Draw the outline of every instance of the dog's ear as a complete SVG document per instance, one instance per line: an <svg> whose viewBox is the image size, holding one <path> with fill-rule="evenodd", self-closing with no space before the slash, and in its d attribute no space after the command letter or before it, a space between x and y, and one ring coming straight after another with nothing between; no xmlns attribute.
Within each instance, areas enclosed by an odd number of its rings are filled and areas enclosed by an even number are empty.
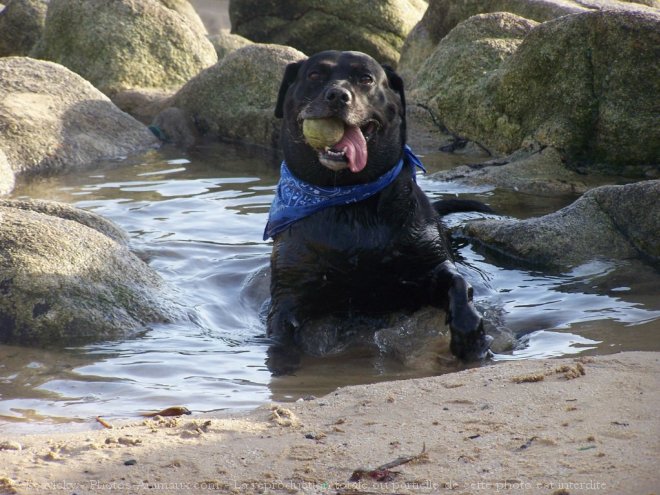
<svg viewBox="0 0 660 495"><path fill-rule="evenodd" d="M298 61L300 62L291 63L286 66L283 78L279 89L277 102L275 109L275 118L283 118L283 106L287 91L289 87L295 80L303 61Z"/></svg>
<svg viewBox="0 0 660 495"><path fill-rule="evenodd" d="M381 64L386 74L388 81L390 87L399 94L402 105L403 114L405 115L406 105L404 87L403 79L398 75L392 67L386 64Z"/></svg>

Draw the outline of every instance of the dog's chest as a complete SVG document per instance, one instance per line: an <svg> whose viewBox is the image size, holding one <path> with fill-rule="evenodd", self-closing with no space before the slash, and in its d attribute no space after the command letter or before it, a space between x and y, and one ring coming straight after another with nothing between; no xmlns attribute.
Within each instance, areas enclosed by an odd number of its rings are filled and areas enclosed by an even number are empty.
<svg viewBox="0 0 660 495"><path fill-rule="evenodd" d="M413 227L391 222L391 219L354 209L332 209L302 220L277 240L273 258L273 274L279 288L296 294L303 304L318 307L348 303L366 308L379 307L386 305L398 306L403 301L400 294L408 294L412 297L425 286L424 280L443 255L436 247L439 238L437 230L431 225Z"/></svg>

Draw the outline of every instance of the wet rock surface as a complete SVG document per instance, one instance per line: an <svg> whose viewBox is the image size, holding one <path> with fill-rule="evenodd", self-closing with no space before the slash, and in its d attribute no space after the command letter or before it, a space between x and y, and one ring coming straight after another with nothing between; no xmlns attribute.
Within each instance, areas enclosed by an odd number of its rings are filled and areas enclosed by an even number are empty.
<svg viewBox="0 0 660 495"><path fill-rule="evenodd" d="M94 214L63 204L41 201L17 201L5 200L0 202L0 315L0 342L33 345L64 345L135 336L147 329L150 324L185 318L184 313L165 283L151 268L128 250L124 233L112 223Z"/></svg>
<svg viewBox="0 0 660 495"><path fill-rule="evenodd" d="M231 0L230 7L232 32L257 42L289 45L311 55L317 52L331 49L340 50L355 50L368 53L379 61L396 65L399 59L399 52L408 33L421 18L426 8L426 3L420 0L393 0L371 1L342 0L330 2L318 0L307 0L295 2L283 2L271 0Z"/></svg>
<svg viewBox="0 0 660 495"><path fill-rule="evenodd" d="M161 115L159 126L171 130L168 139L177 142L187 142L184 135L188 132L271 148L278 148L280 121L274 117L274 108L281 79L287 64L306 58L304 54L292 48L278 45L252 44L239 49L229 54L219 63L205 70L191 80L168 102L169 106L180 109L182 113L171 113L166 119Z"/></svg>
<svg viewBox="0 0 660 495"><path fill-rule="evenodd" d="M3 182L7 192L14 175L32 175L88 167L100 159L121 157L157 146L158 142L145 126L121 111L104 95L81 77L62 66L54 63L23 57L0 58L0 148L4 152L8 166L3 167L0 160L0 187Z"/></svg>
<svg viewBox="0 0 660 495"><path fill-rule="evenodd" d="M206 37L206 32L201 21L187 2L147 0L121 0L110 2L99 0L50 0L44 34L33 52L34 56L59 63L79 74L107 95L133 88L178 88L200 71L216 62L217 56L212 44Z"/></svg>
<svg viewBox="0 0 660 495"><path fill-rule="evenodd" d="M47 0L10 0L4 8L0 4L0 57L15 55L27 55L40 38L44 29L47 6Z"/></svg>
<svg viewBox="0 0 660 495"><path fill-rule="evenodd" d="M657 179L660 173L660 135L655 102L660 96L660 80L657 61L660 56L660 11L656 2L631 3L614 1L537 1L497 0L485 2L453 2L445 0L431 0L425 16L410 34L402 51L400 71L407 83L409 104L421 106L433 114L434 121L456 141L473 142L492 153L491 161L448 172L445 176L475 184L487 184L519 191L548 194L587 190L590 186L583 174L618 176L640 179Z"/></svg>
<svg viewBox="0 0 660 495"><path fill-rule="evenodd" d="M462 233L473 240L512 258L536 265L551 267L575 266L595 259L625 259L638 258L656 265L660 260L660 244L656 233L660 231L660 212L657 207L657 199L660 195L660 181L654 180L619 186L603 186L590 190L572 204L554 213L524 220L506 219L491 219L470 221L463 227Z"/></svg>

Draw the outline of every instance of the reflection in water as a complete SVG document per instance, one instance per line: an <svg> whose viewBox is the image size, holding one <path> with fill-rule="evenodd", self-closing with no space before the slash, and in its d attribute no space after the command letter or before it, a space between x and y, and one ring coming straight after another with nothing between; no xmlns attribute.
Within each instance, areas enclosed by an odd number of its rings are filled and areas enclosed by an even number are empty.
<svg viewBox="0 0 660 495"><path fill-rule="evenodd" d="M260 312L268 296L268 262L271 245L260 240L277 177L271 157L220 145L183 157L179 152L165 149L134 160L96 170L40 179L18 187L13 197L33 197L68 202L110 218L129 232L133 249L188 299L183 302L196 310L196 323L154 326L143 338L58 350L38 350L0 345L0 431L4 422L15 427L17 421L68 421L78 418L135 416L141 411L181 404L194 411L253 407L268 400L294 400L305 395L320 395L343 385L431 375L465 369L448 354L446 336L430 336L421 323L428 316L418 315L413 324L389 328L376 334L373 344L327 358L303 358L302 367L294 376L271 377L265 365L267 342ZM629 350L660 350L660 303L658 297L658 272L636 261L616 263L604 260L592 262L566 273L548 273L522 268L466 245L457 246L463 261L458 268L474 284L477 302L497 337L495 361ZM520 217L554 211L575 198L540 198L436 182L421 176L420 184L433 198L458 194L488 202L507 214ZM441 153L426 160L431 172L443 166ZM456 214L446 219L449 224L465 221L467 214ZM523 336L519 341L510 338L512 334Z"/></svg>
<svg viewBox="0 0 660 495"><path fill-rule="evenodd" d="M564 356L581 353L586 350L596 349L595 345L601 342L587 339L578 335L570 333L562 333L540 330L521 336L519 349L515 349L511 354L496 354L493 360L500 361L522 359L546 358L556 356Z"/></svg>

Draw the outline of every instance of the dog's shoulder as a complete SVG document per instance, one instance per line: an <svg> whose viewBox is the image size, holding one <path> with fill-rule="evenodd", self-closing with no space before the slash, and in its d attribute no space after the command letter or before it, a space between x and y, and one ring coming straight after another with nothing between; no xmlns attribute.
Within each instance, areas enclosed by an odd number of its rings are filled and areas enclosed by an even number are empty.
<svg viewBox="0 0 660 495"><path fill-rule="evenodd" d="M428 198L411 177L406 177L402 175L378 194L356 203L328 208L298 222L276 240L276 244L290 243L295 244L294 252L304 250L304 246L328 252L347 253L353 252L370 253L374 256L381 256L394 251L407 251L425 246L434 250L444 246L442 227L438 215ZM422 240L428 241L420 244Z"/></svg>

